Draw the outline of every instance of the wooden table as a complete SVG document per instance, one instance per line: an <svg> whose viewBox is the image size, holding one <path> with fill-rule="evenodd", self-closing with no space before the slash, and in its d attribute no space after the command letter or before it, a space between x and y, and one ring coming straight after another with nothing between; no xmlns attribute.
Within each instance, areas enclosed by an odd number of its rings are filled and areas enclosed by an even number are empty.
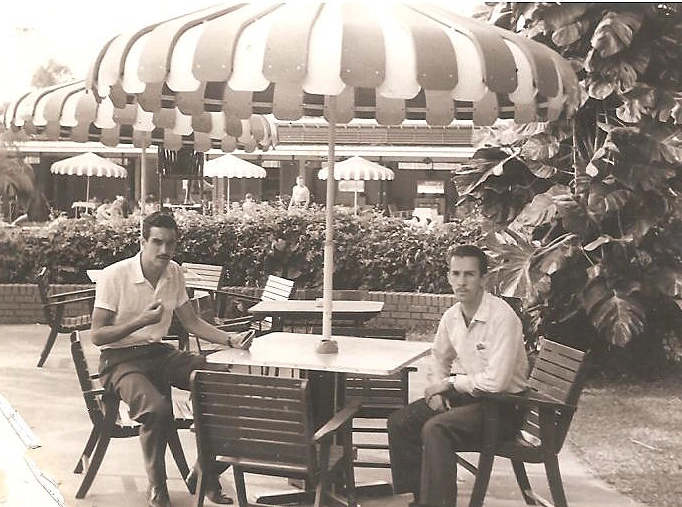
<svg viewBox="0 0 682 507"><path fill-rule="evenodd" d="M208 362L217 365L232 365L263 366L273 368L292 368L306 371L311 383L311 389L314 402L314 418L318 427L327 420L344 404L344 394L345 374L349 373L382 376L392 375L430 352L431 342L388 341L380 339L340 336L333 337L338 343L338 353L330 354L320 354L315 351L316 346L322 337L314 334L274 332L255 339L249 351L237 349L228 349L217 351L207 357ZM258 499L267 502L283 503L299 500L310 500L310 492L307 486L303 492L289 493L266 499ZM369 486L374 492L377 485L373 484ZM359 494L362 490L362 484L357 489Z"/></svg>
<svg viewBox="0 0 682 507"><path fill-rule="evenodd" d="M262 317L270 315L273 319L273 331L281 331L285 323L309 325L316 324L322 321L323 306L321 300L281 300L279 301L261 301L247 310L254 315ZM384 303L380 301L356 300L334 300L332 304L332 322L350 321L357 326L376 316L382 311Z"/></svg>

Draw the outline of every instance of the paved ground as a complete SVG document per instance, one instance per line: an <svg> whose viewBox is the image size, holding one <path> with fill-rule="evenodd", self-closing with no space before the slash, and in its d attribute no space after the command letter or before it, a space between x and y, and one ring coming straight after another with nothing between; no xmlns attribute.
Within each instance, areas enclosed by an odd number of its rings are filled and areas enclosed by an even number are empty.
<svg viewBox="0 0 682 507"><path fill-rule="evenodd" d="M62 496L65 505L77 507L111 507L144 506L146 482L137 439L116 440L111 443L103 464L86 499L77 501L74 496L80 477L71 472L91 428L69 353L68 336L61 335L43 369L34 367L47 334L47 327L42 325L5 325L0 328L0 409L3 401L7 403L2 411L6 417L0 416L0 440L3 444L3 456L0 460L0 504L4 507L37 507L57 505L50 495L38 485L34 478L41 471L56 484L57 496ZM570 450L565 448L560 458L569 504L573 507L636 507L640 506L589 475L585 468ZM486 500L486 507L507 507L524 505L509 464L497 459ZM40 447L27 450L7 422L8 406L16 410L39 440ZM192 502L169 455L168 459L169 489L175 507L189 507ZM284 479L249 476L247 484L251 496L290 489ZM409 500L405 494L378 498L363 497L359 500L364 507L391 507L406 506ZM539 494L549 497L542 466L530 466L529 471L530 478ZM460 471L459 506L467 504L473 481L468 472ZM359 483L390 478L385 470L374 471L359 470L356 478ZM193 435L183 430L181 437L189 462L195 459ZM412 380L415 396L419 395L424 376L425 364L421 363ZM86 333L83 337L92 366L96 364L97 351L89 343ZM223 481L226 490L233 493L232 478L227 474Z"/></svg>

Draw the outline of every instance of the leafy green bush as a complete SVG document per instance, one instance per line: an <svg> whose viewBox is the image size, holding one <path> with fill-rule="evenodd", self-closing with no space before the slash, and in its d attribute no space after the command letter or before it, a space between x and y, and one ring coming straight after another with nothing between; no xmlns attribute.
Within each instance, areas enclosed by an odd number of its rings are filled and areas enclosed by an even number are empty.
<svg viewBox="0 0 682 507"><path fill-rule="evenodd" d="M178 262L212 263L227 266L225 284L233 286L261 286L269 273L296 279L298 288L320 289L322 285L325 226L325 212L318 210L300 210L289 212L265 207L252 217L237 211L216 217L192 214L177 214L181 235L175 258ZM444 257L447 247L454 243L479 241L480 229L476 222L465 223L458 221L437 227L433 232L412 231L401 219L384 217L377 213L369 212L357 216L342 209L336 209L335 216L334 288L339 289L357 289L445 293L451 291L447 284ZM0 283L30 283L40 266L48 266L53 281L67 283L87 282L86 270L100 268L135 254L139 248L139 217L132 216L126 219L97 222L90 218L56 220L42 228L0 229Z"/></svg>

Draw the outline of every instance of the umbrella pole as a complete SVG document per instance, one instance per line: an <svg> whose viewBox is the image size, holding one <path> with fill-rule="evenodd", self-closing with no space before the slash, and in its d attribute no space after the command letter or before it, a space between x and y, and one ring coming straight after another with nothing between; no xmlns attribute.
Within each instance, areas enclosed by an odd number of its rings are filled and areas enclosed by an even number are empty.
<svg viewBox="0 0 682 507"><path fill-rule="evenodd" d="M229 213L230 209L230 178L229 176L226 178L227 182L227 196L226 194L227 210Z"/></svg>
<svg viewBox="0 0 682 507"><path fill-rule="evenodd" d="M86 182L86 202L89 202L90 181L90 176L88 174Z"/></svg>
<svg viewBox="0 0 682 507"><path fill-rule="evenodd" d="M355 190L354 193L354 214L357 215L357 190Z"/></svg>
<svg viewBox="0 0 682 507"><path fill-rule="evenodd" d="M336 101L334 96L329 96L329 116L328 121L329 127L328 156L328 172L326 190L326 209L324 255L323 272L323 317L322 321L323 327L322 332L323 336L323 340L330 340L332 334L331 330L332 324L332 301L333 279L333 265L334 261L333 256L334 247L333 230L333 221L335 184L334 173L335 151L335 134L336 120L335 116Z"/></svg>
<svg viewBox="0 0 682 507"><path fill-rule="evenodd" d="M146 206L146 148L144 144L142 144L141 149L140 177L140 234L142 234L143 221L145 216Z"/></svg>

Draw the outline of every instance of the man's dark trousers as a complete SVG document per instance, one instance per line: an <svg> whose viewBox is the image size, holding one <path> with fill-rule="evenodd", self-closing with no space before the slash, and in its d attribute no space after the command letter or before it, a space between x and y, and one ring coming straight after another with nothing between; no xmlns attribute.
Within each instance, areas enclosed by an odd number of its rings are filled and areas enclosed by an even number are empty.
<svg viewBox="0 0 682 507"><path fill-rule="evenodd" d="M169 344L156 343L152 344L118 349L103 349L100 359L100 373L105 386L114 390L129 407L131 418L141 423L140 438L147 475L151 486L162 486L166 481L165 455L169 428L175 423L169 394L171 385L189 391L189 378L192 371L201 368L205 365L205 360L202 356L178 350Z"/></svg>
<svg viewBox="0 0 682 507"><path fill-rule="evenodd" d="M394 413L388 419L389 449L394 491L396 494L412 492L418 503L436 507L455 507L457 497L457 450L481 444L483 436L483 405L473 396L454 393L447 395L451 408L444 412L437 412L430 409L423 398L416 401ZM503 436L510 436L516 428L516 419L514 410L510 409L501 414L503 425Z"/></svg>

